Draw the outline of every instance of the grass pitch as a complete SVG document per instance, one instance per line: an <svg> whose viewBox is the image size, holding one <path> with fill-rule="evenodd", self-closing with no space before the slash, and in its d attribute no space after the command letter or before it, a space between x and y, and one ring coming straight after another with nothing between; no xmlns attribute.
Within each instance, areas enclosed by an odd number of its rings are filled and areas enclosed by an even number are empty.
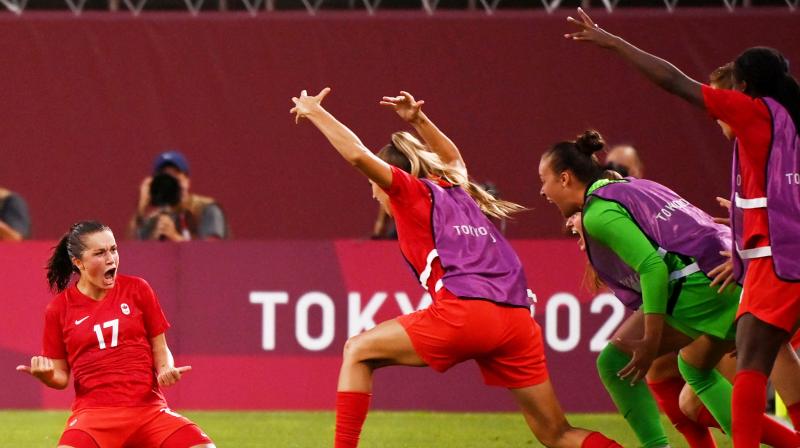
<svg viewBox="0 0 800 448"><path fill-rule="evenodd" d="M361 446L387 448L413 447L462 448L540 447L518 413L442 413L420 412L375 412L370 413L364 428ZM226 412L186 411L183 414L194 421L215 440L218 447L245 448L255 447L298 448L322 448L332 446L334 417L332 412ZM60 411L0 411L0 448L51 448L55 446L69 413ZM638 447L636 439L621 417L609 414L573 414L568 417L573 425L600 430L626 447ZM686 443L664 418L664 424L673 447L687 447ZM730 441L714 429L719 448L730 448Z"/></svg>

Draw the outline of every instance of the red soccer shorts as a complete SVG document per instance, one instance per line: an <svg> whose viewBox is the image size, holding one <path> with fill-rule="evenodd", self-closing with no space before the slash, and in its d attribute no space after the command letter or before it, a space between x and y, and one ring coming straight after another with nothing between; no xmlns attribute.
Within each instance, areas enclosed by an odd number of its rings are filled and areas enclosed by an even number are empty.
<svg viewBox="0 0 800 448"><path fill-rule="evenodd" d="M738 312L737 318L746 313L750 313L759 319L774 326L778 327L792 334L800 317L800 283L787 282L779 279L774 272L771 257L752 259L749 264L745 278L742 297Z"/></svg>
<svg viewBox="0 0 800 448"><path fill-rule="evenodd" d="M196 426L188 419L163 406L83 408L75 411L68 420L59 444L65 444L79 448L93 448L97 447L108 448L128 446L133 447L160 447L170 436L188 425ZM212 443L210 438L198 429L194 438L187 446ZM91 444L92 439L96 445Z"/></svg>
<svg viewBox="0 0 800 448"><path fill-rule="evenodd" d="M531 317L528 308L502 306L486 300L462 299L443 289L430 307L398 318L409 336L417 354L434 370L442 372L459 363L473 358L479 364L485 384L512 388L520 388L540 384L548 379L544 350L540 327Z"/></svg>
<svg viewBox="0 0 800 448"><path fill-rule="evenodd" d="M800 330L799 330L797 331L796 331L791 340L791 346L796 350L800 349Z"/></svg>

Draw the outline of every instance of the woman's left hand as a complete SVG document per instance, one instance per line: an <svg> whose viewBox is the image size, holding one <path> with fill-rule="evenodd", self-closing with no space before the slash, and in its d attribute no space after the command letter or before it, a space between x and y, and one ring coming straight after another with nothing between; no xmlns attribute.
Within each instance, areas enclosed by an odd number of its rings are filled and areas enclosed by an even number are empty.
<svg viewBox="0 0 800 448"><path fill-rule="evenodd" d="M650 367L657 356L657 347L653 347L648 340L644 339L630 340L616 339L614 344L622 350L632 354L632 360L616 374L621 379L630 379L631 386L645 377Z"/></svg>
<svg viewBox="0 0 800 448"><path fill-rule="evenodd" d="M381 105L391 108L405 121L411 123L417 121L420 117L421 107L424 103L423 99L417 102L409 92L401 91L399 96L393 97L384 96L380 102Z"/></svg>
<svg viewBox="0 0 800 448"><path fill-rule="evenodd" d="M304 118L315 111L321 109L321 101L330 93L331 89L327 87L315 96L309 96L306 90L302 90L300 97L293 97L292 100L295 105L290 111L291 114L295 114L295 122L298 123L300 118Z"/></svg>
<svg viewBox="0 0 800 448"><path fill-rule="evenodd" d="M182 378L182 374L192 369L192 366L172 367L166 367L160 370L157 375L158 384L161 386L168 387L173 385L177 383Z"/></svg>
<svg viewBox="0 0 800 448"><path fill-rule="evenodd" d="M580 21L568 16L567 21L577 26L581 30L576 32L565 34L565 38L577 41L584 41L593 43L603 48L611 48L615 45L618 38L602 29L580 8L577 9Z"/></svg>

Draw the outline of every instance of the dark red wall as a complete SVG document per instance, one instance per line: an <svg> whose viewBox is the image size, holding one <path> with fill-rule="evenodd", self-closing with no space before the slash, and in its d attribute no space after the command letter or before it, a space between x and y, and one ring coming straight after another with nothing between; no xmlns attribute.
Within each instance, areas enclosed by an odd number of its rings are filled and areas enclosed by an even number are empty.
<svg viewBox="0 0 800 448"><path fill-rule="evenodd" d="M611 142L632 142L641 148L650 177L669 184L699 205L714 209L713 196L727 192L729 146L704 114L656 90L611 54L564 40L566 9L551 16L536 12L502 12L491 18L479 13L438 13L434 18L418 13L324 13L312 18L303 13L263 14L256 18L237 14L146 14L136 19L126 14L85 14L81 18L59 13L27 13L22 17L0 16L0 66L3 74L0 89L0 185L20 191L32 208L35 239L55 239L73 221L94 216L121 230L135 204L139 180L147 174L154 154L168 148L180 148L191 157L195 191L214 195L224 204L236 236L243 238L323 238L364 236L369 232L375 210L367 183L352 172L308 123L295 126L289 114L290 98L304 88L314 91L328 85L334 89L326 105L375 149L384 144L389 133L404 126L391 113L378 109L378 98L406 88L427 101L427 113L459 144L475 178L495 180L506 197L533 207L508 230L513 237L557 236L560 222L555 210L538 198L537 164L540 153L554 141L570 138L587 127L598 127ZM682 9L672 15L660 10L594 12L599 24L676 63L699 79L749 45L764 44L781 48L793 62L800 61L800 16L782 9L728 13L721 9L713 11Z"/></svg>

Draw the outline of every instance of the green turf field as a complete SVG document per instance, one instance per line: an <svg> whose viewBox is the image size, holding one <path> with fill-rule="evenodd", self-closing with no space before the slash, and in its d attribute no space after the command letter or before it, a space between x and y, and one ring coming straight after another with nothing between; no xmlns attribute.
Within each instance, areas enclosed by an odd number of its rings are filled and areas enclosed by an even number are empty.
<svg viewBox="0 0 800 448"><path fill-rule="evenodd" d="M518 414L483 414L404 412L376 412L369 415L362 438L362 447L398 448L405 447L468 448L531 447L541 446L534 439ZM245 448L250 447L311 448L330 447L333 434L333 414L329 412L208 412L182 412L201 426L215 441L219 447ZM0 447L29 448L54 447L68 413L55 411L0 411ZM576 414L569 417L574 425L600 429L626 447L634 447L638 444L620 416L606 414ZM685 447L686 444L664 420L673 447ZM728 440L715 431L720 448L730 447Z"/></svg>

